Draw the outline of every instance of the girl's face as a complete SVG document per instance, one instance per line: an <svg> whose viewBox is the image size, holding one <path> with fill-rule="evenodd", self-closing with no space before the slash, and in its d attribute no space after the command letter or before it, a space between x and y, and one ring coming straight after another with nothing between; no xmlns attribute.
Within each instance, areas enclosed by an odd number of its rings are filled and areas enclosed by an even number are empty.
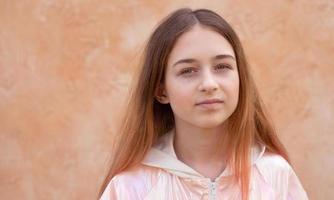
<svg viewBox="0 0 334 200"><path fill-rule="evenodd" d="M181 125L194 126L202 128L214 128L220 125L231 116L237 106L239 91L239 79L237 66L233 48L225 38L218 33L200 25L195 25L192 29L179 37L172 50L168 59L164 84L162 88L166 96L164 103L170 103L172 109L174 114L174 118L177 125Z"/></svg>

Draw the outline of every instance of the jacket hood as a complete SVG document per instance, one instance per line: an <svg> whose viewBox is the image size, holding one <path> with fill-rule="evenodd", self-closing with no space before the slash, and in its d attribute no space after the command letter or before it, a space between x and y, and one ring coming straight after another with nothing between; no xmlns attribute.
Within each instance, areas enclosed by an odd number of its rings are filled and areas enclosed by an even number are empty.
<svg viewBox="0 0 334 200"><path fill-rule="evenodd" d="M161 168L167 171L180 177L187 178L206 178L198 172L187 165L178 159L175 153L173 145L174 137L175 133L175 129L173 129L167 133L159 138L158 140L149 151L143 160L142 164L153 167ZM251 165L255 164L263 155L265 151L265 146L257 144L253 146L251 150ZM228 165L225 170L219 175L217 179L224 176L228 176L232 174L232 171Z"/></svg>

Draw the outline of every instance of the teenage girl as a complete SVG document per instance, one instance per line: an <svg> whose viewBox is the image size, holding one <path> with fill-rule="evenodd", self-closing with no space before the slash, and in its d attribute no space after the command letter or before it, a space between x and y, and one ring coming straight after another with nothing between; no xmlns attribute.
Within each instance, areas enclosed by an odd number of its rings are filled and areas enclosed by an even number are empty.
<svg viewBox="0 0 334 200"><path fill-rule="evenodd" d="M290 164L287 152L278 138L266 114L248 66L241 43L232 27L219 14L206 9L192 10L187 7L175 11L165 18L153 32L147 44L141 69L136 86L133 91L121 130L116 136L117 141L111 166L100 193L100 200L195 200L200 199L249 200L301 200L308 199L305 191Z"/></svg>

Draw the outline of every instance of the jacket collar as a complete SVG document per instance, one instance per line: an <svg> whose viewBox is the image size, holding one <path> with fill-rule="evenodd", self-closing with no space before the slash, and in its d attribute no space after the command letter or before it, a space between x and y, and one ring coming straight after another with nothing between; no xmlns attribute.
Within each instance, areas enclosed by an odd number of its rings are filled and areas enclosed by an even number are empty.
<svg viewBox="0 0 334 200"><path fill-rule="evenodd" d="M195 170L178 159L175 153L173 145L174 137L175 133L175 129L173 129L167 133L159 138L158 142L154 144L145 157L141 163L145 165L154 167L161 168L171 173L181 177L188 178L206 178ZM251 161L252 165L256 163L263 155L265 151L265 145L254 145L251 150ZM232 171L228 165L227 167L217 179L221 177L231 175Z"/></svg>

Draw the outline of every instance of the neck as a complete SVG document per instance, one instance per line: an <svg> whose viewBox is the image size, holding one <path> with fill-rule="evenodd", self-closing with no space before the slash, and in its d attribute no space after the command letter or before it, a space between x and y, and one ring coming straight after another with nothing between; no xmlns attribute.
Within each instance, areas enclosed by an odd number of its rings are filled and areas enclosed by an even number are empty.
<svg viewBox="0 0 334 200"><path fill-rule="evenodd" d="M179 160L180 160L200 173L205 176L213 179L219 175L225 168L226 164L225 159L226 159L225 154L224 136L226 135L226 131L223 124L222 126L217 127L209 129L197 128L199 127L176 126L175 131L175 135L174 144L175 152Z"/></svg>

